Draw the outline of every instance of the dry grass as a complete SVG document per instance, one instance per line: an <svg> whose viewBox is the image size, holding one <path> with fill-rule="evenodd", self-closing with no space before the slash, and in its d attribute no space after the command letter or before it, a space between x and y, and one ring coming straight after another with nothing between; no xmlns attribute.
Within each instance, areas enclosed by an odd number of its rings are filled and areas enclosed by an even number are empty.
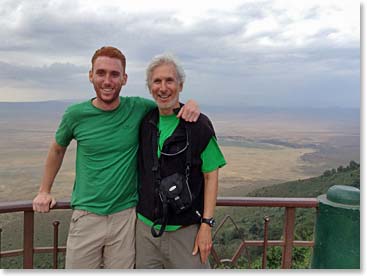
<svg viewBox="0 0 367 276"><path fill-rule="evenodd" d="M220 170L220 177L219 181L220 185L220 192L238 186L242 186L242 190L248 192L260 187L297 179L301 179L311 177L312 175L305 173L304 166L308 165L299 158L304 154L315 152L311 149L295 149L283 147L279 147L278 149L264 149L237 147L233 147L223 146L222 149L228 164Z"/></svg>
<svg viewBox="0 0 367 276"><path fill-rule="evenodd" d="M220 174L221 174L220 179L231 178L239 178L246 182L254 182L263 181L271 179L282 181L293 180L299 178L305 178L310 176L305 173L301 167L306 164L299 158L305 153L310 153L315 151L311 149L294 149L283 147L279 147L279 149L261 149L223 146L222 149L226 159L228 161L226 166L222 168Z"/></svg>
<svg viewBox="0 0 367 276"><path fill-rule="evenodd" d="M236 187L241 187L241 191L248 192L261 186L270 185L290 180L301 179L321 174L325 166L329 168L346 164L351 160L359 161L359 125L343 124L339 121L321 120L309 120L285 117L281 115L261 115L256 117L242 116L210 116L214 124L218 136L239 136L249 139L276 139L296 144L333 145L331 151L307 160L300 158L305 154L313 153L315 149L301 147L296 149L282 146L266 148L258 148L221 146L228 164L220 172L220 194L230 189L235 195ZM49 145L57 125L57 121L50 120L46 117L42 120L33 120L15 121L10 123L4 120L0 122L0 127L2 134L0 138L0 201L4 201L32 199L37 192L42 176L44 163ZM75 143L67 151L67 153L61 169L55 181L52 193L58 198L69 198L71 193L74 179Z"/></svg>

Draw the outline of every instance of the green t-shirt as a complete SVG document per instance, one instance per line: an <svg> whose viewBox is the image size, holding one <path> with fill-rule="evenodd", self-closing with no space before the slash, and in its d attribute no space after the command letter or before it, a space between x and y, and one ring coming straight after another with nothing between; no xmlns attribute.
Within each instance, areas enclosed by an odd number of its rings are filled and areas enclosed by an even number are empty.
<svg viewBox="0 0 367 276"><path fill-rule="evenodd" d="M208 173L224 166L226 162L222 153L219 147L215 137L213 136L204 150L201 154L202 163L202 167L201 169L203 173ZM164 116L160 115L159 119L158 128L160 133L159 137L157 154L159 158L160 156L161 150L165 141L172 135L174 131L177 127L179 123L179 118L177 118L175 114ZM146 224L151 227L153 224L153 222L139 213L138 214L138 218ZM167 225L165 231L175 231L181 227L180 225ZM154 227L158 230L162 226L158 225Z"/></svg>
<svg viewBox="0 0 367 276"><path fill-rule="evenodd" d="M138 97L120 97L120 105L112 111L105 111L94 107L91 100L67 107L55 136L57 144L67 147L73 138L77 141L76 166L76 173L71 202L72 209L79 209L102 215L109 215L137 205L138 198L137 189L138 178L137 171L137 156L140 124L145 115L156 106L153 101Z"/></svg>

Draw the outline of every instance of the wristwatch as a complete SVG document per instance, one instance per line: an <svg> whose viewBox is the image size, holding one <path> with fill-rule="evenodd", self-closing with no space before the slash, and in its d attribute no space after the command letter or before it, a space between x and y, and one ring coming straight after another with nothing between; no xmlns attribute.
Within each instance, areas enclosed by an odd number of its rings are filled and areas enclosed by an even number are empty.
<svg viewBox="0 0 367 276"><path fill-rule="evenodd" d="M209 225L210 227L214 227L215 225L215 219L213 218L202 218L201 221L201 223L205 223Z"/></svg>

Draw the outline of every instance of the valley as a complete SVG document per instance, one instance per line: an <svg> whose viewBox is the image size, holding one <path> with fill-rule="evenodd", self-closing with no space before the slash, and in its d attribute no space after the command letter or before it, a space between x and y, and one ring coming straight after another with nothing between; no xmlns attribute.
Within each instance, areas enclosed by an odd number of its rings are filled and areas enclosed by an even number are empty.
<svg viewBox="0 0 367 276"><path fill-rule="evenodd" d="M227 161L227 165L220 170L219 187L220 195L244 196L249 192L257 188L293 180L302 179L319 175L330 168L348 164L351 159L359 162L359 112L351 114L339 112L330 114L331 112L316 114L286 112L282 110L246 110L233 112L208 109L207 113L213 122L219 143ZM46 103L33 106L26 106L18 109L14 106L2 108L0 112L0 128L1 132L0 141L0 201L31 200L37 192L42 175L43 168L48 148L63 112L67 104ZM74 177L76 143L72 142L68 149L61 169L54 183L53 194L58 198L69 199L72 189Z"/></svg>

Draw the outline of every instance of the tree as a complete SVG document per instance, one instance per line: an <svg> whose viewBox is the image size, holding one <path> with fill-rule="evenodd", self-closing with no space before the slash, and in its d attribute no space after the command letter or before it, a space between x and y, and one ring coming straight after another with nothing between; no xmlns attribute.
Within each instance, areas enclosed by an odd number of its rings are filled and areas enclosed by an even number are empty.
<svg viewBox="0 0 367 276"><path fill-rule="evenodd" d="M324 170L323 176L327 177L330 176L332 175L330 174L332 174L330 170L326 170L325 172Z"/></svg>
<svg viewBox="0 0 367 276"><path fill-rule="evenodd" d="M349 164L349 168L352 169L356 169L360 167L360 165L356 162L352 160L351 160Z"/></svg>
<svg viewBox="0 0 367 276"><path fill-rule="evenodd" d="M267 268L276 269L280 268L281 265L282 251L280 247L276 246L277 247L270 247L267 254Z"/></svg>
<svg viewBox="0 0 367 276"><path fill-rule="evenodd" d="M260 230L257 224L255 223L250 227L249 232L249 233L253 235L253 236L257 236L259 234L259 230Z"/></svg>

